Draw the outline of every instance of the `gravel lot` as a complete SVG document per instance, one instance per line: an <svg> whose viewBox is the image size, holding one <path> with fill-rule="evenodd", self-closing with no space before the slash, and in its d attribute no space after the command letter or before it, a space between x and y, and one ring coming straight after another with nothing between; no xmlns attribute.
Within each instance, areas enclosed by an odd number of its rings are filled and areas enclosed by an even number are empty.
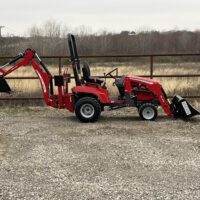
<svg viewBox="0 0 200 200"><path fill-rule="evenodd" d="M27 108L9 109L7 108L1 109L0 116L0 199L65 199L69 200L96 199L132 200L137 199L160 199L191 200L200 199L200 117L194 118L187 122L179 120L168 119L165 115L161 115L155 122L147 122L141 121L136 113L133 114L130 109L110 112L104 112L101 119L97 123L91 124L87 124L79 123L74 116L65 110L55 110L45 107L25 107Z"/></svg>

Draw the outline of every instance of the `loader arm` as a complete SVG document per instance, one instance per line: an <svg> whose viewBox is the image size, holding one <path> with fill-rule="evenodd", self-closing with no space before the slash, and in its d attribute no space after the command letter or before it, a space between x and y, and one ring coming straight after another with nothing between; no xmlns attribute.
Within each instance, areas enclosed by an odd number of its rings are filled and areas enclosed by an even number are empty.
<svg viewBox="0 0 200 200"><path fill-rule="evenodd" d="M16 57L8 63L1 67L0 68L0 92L10 93L11 91L9 86L6 81L4 77L10 74L21 67L25 67L29 65L31 65L33 68L40 82L44 98L46 104L51 106L55 108L55 104L53 96L53 89L52 76L51 74L42 61L34 50L28 49L22 54L21 52L17 57ZM15 65L6 70L4 68L11 65L11 64L16 63ZM39 63L39 64L35 61L35 57L38 59Z"/></svg>

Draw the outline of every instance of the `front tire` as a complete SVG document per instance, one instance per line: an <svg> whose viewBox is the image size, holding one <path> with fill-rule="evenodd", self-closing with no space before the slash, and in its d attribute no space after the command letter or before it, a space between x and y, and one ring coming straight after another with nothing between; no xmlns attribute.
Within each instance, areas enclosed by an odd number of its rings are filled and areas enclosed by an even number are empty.
<svg viewBox="0 0 200 200"><path fill-rule="evenodd" d="M75 107L75 112L76 116L80 121L85 122L93 122L97 121L100 116L101 112L101 106L97 99L96 99L92 97L83 97L76 102Z"/></svg>
<svg viewBox="0 0 200 200"><path fill-rule="evenodd" d="M140 106L139 111L140 118L144 120L155 120L157 116L158 112L157 113L157 108L154 104L148 103L144 103L144 104Z"/></svg>

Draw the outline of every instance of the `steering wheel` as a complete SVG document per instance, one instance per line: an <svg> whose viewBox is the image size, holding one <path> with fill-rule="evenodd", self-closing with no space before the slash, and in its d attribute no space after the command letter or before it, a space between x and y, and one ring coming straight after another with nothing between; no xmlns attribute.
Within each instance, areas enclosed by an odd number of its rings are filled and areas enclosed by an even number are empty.
<svg viewBox="0 0 200 200"><path fill-rule="evenodd" d="M106 76L110 76L112 78L116 80L118 76L118 68L116 68L106 74L105 72L104 74L105 78ZM114 76L113 73L116 72L116 73Z"/></svg>
<svg viewBox="0 0 200 200"><path fill-rule="evenodd" d="M118 68L115 68L115 69L111 71L106 74L104 73L105 78L106 77L109 76L114 79L116 80L113 82L113 86L116 85L116 81L118 76ZM116 72L116 75L113 75L114 72Z"/></svg>

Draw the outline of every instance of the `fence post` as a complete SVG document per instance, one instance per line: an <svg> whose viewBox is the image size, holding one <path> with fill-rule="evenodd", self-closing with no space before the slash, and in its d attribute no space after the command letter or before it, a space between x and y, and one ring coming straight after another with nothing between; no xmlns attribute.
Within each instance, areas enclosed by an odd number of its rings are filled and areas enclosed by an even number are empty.
<svg viewBox="0 0 200 200"><path fill-rule="evenodd" d="M61 57L59 57L59 75L61 75L61 70L62 72L61 67L62 69L62 64Z"/></svg>
<svg viewBox="0 0 200 200"><path fill-rule="evenodd" d="M152 58L154 58L151 54L150 59L150 78L153 79L153 65L154 59Z"/></svg>

